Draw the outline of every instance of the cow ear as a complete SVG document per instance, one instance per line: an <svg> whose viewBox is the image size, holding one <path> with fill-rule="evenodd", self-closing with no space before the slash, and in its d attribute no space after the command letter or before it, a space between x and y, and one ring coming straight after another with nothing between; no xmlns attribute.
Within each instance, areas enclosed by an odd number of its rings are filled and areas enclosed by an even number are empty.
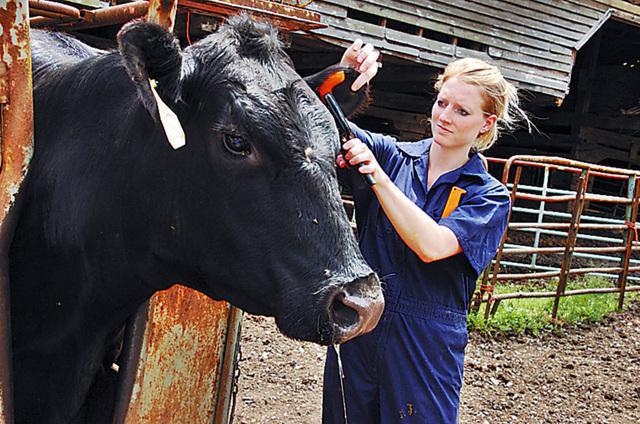
<svg viewBox="0 0 640 424"><path fill-rule="evenodd" d="M117 35L118 45L125 67L135 86L142 103L154 119L161 122L169 141L175 149L184 145L184 133L177 117L167 104L174 104L178 101L182 63L182 55L178 40L169 32L155 24L139 21L135 21L124 26Z"/></svg>
<svg viewBox="0 0 640 424"><path fill-rule="evenodd" d="M371 103L370 89L369 84L365 84L362 88L355 92L351 90L351 86L358 76L358 72L349 67L335 65L327 68L317 73L304 78L308 85L317 93L322 84L338 72L344 72L344 81L334 87L332 90L333 95L340 105L346 117L350 118L364 111Z"/></svg>

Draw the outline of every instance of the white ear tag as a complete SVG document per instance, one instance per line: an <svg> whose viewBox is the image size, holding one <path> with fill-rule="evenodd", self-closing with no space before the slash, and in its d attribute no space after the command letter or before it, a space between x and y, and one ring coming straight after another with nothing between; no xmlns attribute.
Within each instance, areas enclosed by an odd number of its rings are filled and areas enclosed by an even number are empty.
<svg viewBox="0 0 640 424"><path fill-rule="evenodd" d="M167 138L173 149L178 149L186 144L186 136L177 116L163 101L158 94L155 88L157 84L155 80L149 79L151 90L157 103L160 119Z"/></svg>

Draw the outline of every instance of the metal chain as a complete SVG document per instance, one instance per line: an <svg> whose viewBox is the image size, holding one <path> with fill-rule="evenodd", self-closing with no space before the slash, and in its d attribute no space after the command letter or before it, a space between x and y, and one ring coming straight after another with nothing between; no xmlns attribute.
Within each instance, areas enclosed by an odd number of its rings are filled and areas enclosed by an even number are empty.
<svg viewBox="0 0 640 424"><path fill-rule="evenodd" d="M231 405L229 411L229 419L228 424L233 424L233 423L238 391L239 393L239 385L240 369L239 364L242 359L241 337L242 329L242 324L239 327L236 346L233 364L234 373L233 382L233 386L231 396Z"/></svg>

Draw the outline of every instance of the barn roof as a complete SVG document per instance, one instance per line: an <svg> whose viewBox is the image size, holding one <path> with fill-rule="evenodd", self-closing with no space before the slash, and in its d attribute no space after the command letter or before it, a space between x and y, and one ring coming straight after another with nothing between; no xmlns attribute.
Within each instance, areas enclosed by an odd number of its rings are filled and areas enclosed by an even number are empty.
<svg viewBox="0 0 640 424"><path fill-rule="evenodd" d="M454 58L471 56L481 58L499 66L507 78L522 88L560 98L568 94L571 75L577 52L600 28L609 19L621 20L634 25L640 25L640 1L602 0L315 0L306 7L321 14L321 20L328 27L312 30L314 36L330 43L345 46L358 37L372 43L385 54L399 57L441 69Z"/></svg>

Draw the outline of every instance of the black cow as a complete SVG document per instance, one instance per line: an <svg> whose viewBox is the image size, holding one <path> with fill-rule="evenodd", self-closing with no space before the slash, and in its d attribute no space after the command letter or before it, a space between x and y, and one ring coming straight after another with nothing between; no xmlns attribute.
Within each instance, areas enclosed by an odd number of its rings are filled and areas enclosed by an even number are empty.
<svg viewBox="0 0 640 424"><path fill-rule="evenodd" d="M179 281L216 299L225 299L251 313L274 316L281 331L291 337L325 344L341 342L373 329L384 307L378 279L361 257L340 200L334 166L338 138L334 123L309 86L295 73L272 28L243 17L233 18L220 31L181 51L174 37L156 25L139 22L125 26L118 35L119 52L103 53L62 35L34 32L33 37L35 124L35 151L28 178L20 194L23 206L10 253L15 396L17 423L97 422L86 406L110 360L105 352L129 315L155 292ZM187 144L176 150L169 145L149 79L157 81L157 93L182 122Z"/></svg>

